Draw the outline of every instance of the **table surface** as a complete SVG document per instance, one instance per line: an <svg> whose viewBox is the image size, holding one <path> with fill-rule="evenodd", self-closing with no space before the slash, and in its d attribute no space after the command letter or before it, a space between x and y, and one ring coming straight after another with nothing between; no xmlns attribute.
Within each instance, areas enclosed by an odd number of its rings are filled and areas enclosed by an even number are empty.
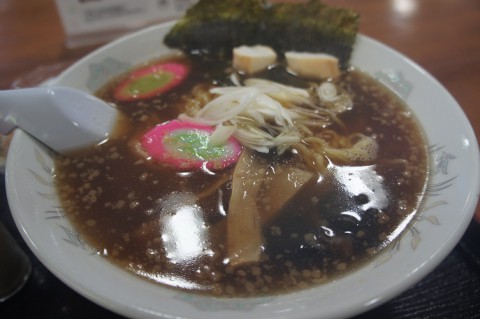
<svg viewBox="0 0 480 319"><path fill-rule="evenodd" d="M352 8L361 14L360 32L384 43L402 53L420 65L440 81L460 104L471 123L478 139L480 135L480 1L476 0L324 0L325 3ZM68 65L95 49L97 45L73 49L66 47L62 26L53 0L34 0L30 1L0 0L0 89L34 85L50 76L54 76ZM357 318L480 318L480 225L473 220L465 235L457 246L438 268L420 282L396 298L374 310ZM33 264L33 273L23 290L9 301L0 304L1 318L83 318L87 317L122 318L83 298L52 275L30 252L21 238L11 218L5 194L4 177L0 178L0 218L31 257ZM476 206L476 215L480 217L480 207Z"/></svg>

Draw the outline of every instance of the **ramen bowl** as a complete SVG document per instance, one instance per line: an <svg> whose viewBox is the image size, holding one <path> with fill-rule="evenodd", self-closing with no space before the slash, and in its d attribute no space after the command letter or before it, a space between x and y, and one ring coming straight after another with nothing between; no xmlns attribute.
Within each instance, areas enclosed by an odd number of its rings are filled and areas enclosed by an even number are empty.
<svg viewBox="0 0 480 319"><path fill-rule="evenodd" d="M401 236L380 255L351 273L313 288L276 296L267 296L255 298L217 298L173 290L139 278L112 264L86 244L65 216L54 187L54 168L52 152L23 131L16 131L9 151L6 170L7 195L14 219L25 241L44 265L61 280L77 292L94 302L116 313L133 318L322 318L347 317L366 311L387 301L417 282L437 266L456 245L471 220L479 196L479 155L478 144L472 129L460 107L447 91L421 67L395 51L365 36L359 35L354 48L351 64L375 77L401 97L414 112L425 132L429 147L431 162L430 180L422 209ZM113 42L87 56L62 73L53 83L93 93L114 77L139 64L168 54L171 50L162 45L164 36L173 25L169 23L148 28Z"/></svg>

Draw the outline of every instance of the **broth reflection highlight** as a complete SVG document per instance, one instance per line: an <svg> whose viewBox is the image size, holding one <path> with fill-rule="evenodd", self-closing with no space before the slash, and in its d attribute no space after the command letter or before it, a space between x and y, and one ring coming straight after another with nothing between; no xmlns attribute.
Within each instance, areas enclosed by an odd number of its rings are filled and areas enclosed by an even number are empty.
<svg viewBox="0 0 480 319"><path fill-rule="evenodd" d="M136 101L119 101L114 98L115 89L125 78L114 79L97 94L102 98L113 103L128 116L128 120L118 125L118 136L101 145L56 158L56 183L61 202L70 219L83 238L101 254L117 265L135 274L170 287L217 296L243 297L285 293L314 286L349 272L370 261L400 234L420 207L428 177L428 160L426 143L422 131L411 112L398 97L367 75L355 70L345 71L336 81L327 81L350 99L351 104L338 109L317 97L312 101L327 111L317 112L325 120L300 123L301 131L311 134L285 149L278 148L265 152L245 147L237 163L219 170L197 169L180 170L150 158L139 145L143 134L159 123L172 120L185 113L190 118L216 96L208 90L215 87L233 86L230 61L212 64L180 57L169 57L165 61L186 64L190 71L185 80L169 91L148 99ZM312 97L322 84L292 75L280 64L255 77L306 90ZM245 83L250 79L236 73L238 82Z"/></svg>

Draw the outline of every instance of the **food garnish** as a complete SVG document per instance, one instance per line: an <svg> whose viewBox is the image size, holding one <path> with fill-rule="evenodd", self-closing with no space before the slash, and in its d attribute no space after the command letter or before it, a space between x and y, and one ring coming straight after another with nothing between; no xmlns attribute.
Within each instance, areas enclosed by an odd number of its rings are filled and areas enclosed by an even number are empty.
<svg viewBox="0 0 480 319"><path fill-rule="evenodd" d="M323 53L295 52L290 51L285 53L285 57L288 69L296 75L307 78L316 79L337 78L340 74L339 62L337 58L331 55Z"/></svg>
<svg viewBox="0 0 480 319"><path fill-rule="evenodd" d="M199 124L173 120L156 126L146 133L141 139L141 145L147 154L153 159L160 162L171 165L180 170L200 169L217 170L222 169L236 162L241 152L240 144L231 136L220 144L210 142L210 137L214 131L214 127Z"/></svg>
<svg viewBox="0 0 480 319"><path fill-rule="evenodd" d="M329 161L333 160L339 163L354 161L365 162L370 162L376 159L378 148L377 142L373 138L360 133L342 137L328 128L334 123L343 125L339 118L340 114L350 110L352 106L352 97L331 81L324 81L319 84L313 84L308 88L299 88L264 79L254 78L248 78L240 86L220 87L211 88L210 93L216 96L201 108L189 114L180 114L178 119L203 125L214 126L227 133L219 134L225 137L233 136L246 148L265 154L271 153L282 154L288 150L293 151L308 159L306 163L312 171L324 172ZM316 135L311 132L322 128L325 134ZM337 145L332 145L328 138L333 135Z"/></svg>
<svg viewBox="0 0 480 319"><path fill-rule="evenodd" d="M262 45L250 46L244 46L237 47L233 49L233 67L237 70L246 74L252 74L266 69L270 66L275 63L277 59L277 55L273 49L267 46Z"/></svg>
<svg viewBox="0 0 480 319"><path fill-rule="evenodd" d="M185 79L189 72L189 67L185 64L173 62L166 63L159 63L143 67L135 70L128 75L116 88L114 92L114 97L120 101L133 101L147 99L157 96L159 94L167 92L181 83Z"/></svg>
<svg viewBox="0 0 480 319"><path fill-rule="evenodd" d="M259 261L264 244L262 233L263 227L279 213L284 205L290 200L308 183L314 178L314 174L305 170L293 167L287 167L275 164L274 169L269 169L269 163L260 159L252 151L246 150L242 152L232 177L232 195L229 202L229 208L227 216L227 259L230 265L236 266ZM258 205L257 198L271 198L268 205Z"/></svg>
<svg viewBox="0 0 480 319"><path fill-rule="evenodd" d="M321 52L335 56L339 59L341 66L345 67L349 61L358 28L359 18L358 13L350 9L330 7L317 0L312 0L306 3L280 3L272 4L262 0L200 0L196 5L192 6L165 37L165 44L173 48L177 48L189 54L213 58L221 56L230 57L234 48L243 45L255 45L260 44L270 46L278 53L283 55L286 51L309 52Z"/></svg>

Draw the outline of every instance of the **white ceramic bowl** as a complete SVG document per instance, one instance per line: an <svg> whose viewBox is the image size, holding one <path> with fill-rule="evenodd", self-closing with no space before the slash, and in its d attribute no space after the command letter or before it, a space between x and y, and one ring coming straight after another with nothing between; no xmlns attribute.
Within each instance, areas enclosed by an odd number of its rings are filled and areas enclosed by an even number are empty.
<svg viewBox="0 0 480 319"><path fill-rule="evenodd" d="M369 38L359 35L351 63L376 77L400 95L414 111L426 133L432 156L432 180L424 208L411 228L387 251L369 264L342 278L312 289L276 297L243 299L217 299L173 291L138 278L118 268L90 250L63 216L52 182L53 166L50 151L22 131L16 132L9 152L6 171L7 193L11 210L16 223L28 245L49 270L73 289L93 301L117 313L134 318L318 318L347 317L370 309L394 297L418 281L438 265L457 243L471 220L479 195L479 153L477 141L470 125L458 104L440 84L419 66L395 51ZM173 24L163 24L146 29L118 40L94 52L71 67L56 79L55 83L93 92L112 77L139 63L165 54L170 51L162 45L164 36Z"/></svg>

